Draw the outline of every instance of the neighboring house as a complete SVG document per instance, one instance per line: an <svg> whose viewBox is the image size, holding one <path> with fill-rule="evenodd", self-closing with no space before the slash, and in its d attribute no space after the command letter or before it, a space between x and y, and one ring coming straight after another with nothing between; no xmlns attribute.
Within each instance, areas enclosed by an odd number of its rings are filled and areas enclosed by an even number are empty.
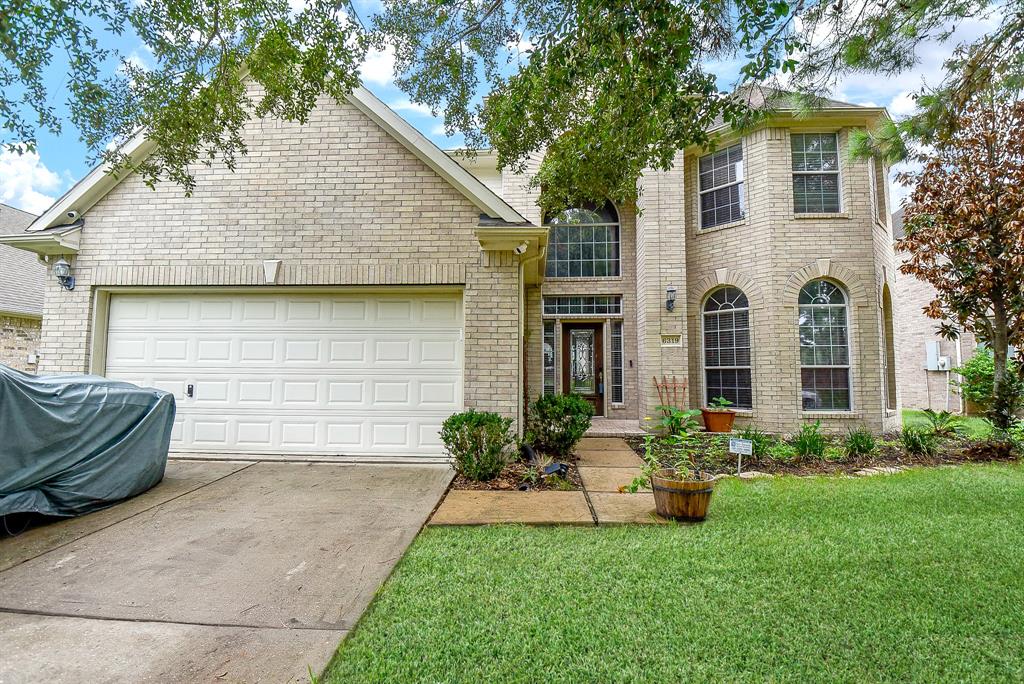
<svg viewBox="0 0 1024 684"><path fill-rule="evenodd" d="M900 294L896 304L897 380L902 406L906 408L960 411L966 410L963 401L957 392L954 382L957 375L952 371L972 356L977 346L974 336L967 332L955 340L947 340L938 335L939 322L928 317L922 312L935 297L935 291L930 284L911 275L896 272L896 289ZM894 240L903 237L903 208L893 213L892 220ZM904 263L909 257L908 253L898 252L896 256L898 265Z"/></svg>
<svg viewBox="0 0 1024 684"><path fill-rule="evenodd" d="M41 331L44 285L46 269L33 254L0 244L0 363L23 371L34 372L37 368L37 355ZM0 203L0 237L23 232L37 216Z"/></svg>
<svg viewBox="0 0 1024 684"><path fill-rule="evenodd" d="M493 154L447 155L362 88L341 103L323 100L305 126L271 119L250 123L236 171L198 166L193 195L168 182L151 191L137 176L119 180L97 168L11 243L71 262L77 286L70 292L48 277L41 371L95 372L173 391L180 406L173 448L191 452L440 456L438 429L444 417L464 407L496 411L523 423L524 403L544 392L578 391L590 398L600 416L639 422L659 404L654 376L689 381L691 406L723 394L743 409L742 422L785 433L819 418L830 431L863 424L878 432L898 425L891 335L886 336L893 271L884 169L843 155L849 130L873 125L885 110L833 103L809 119L784 109L760 128L740 136L723 128L717 152L680 151L674 170L644 175L637 204L574 209L546 225L526 177L496 172ZM148 143L140 138L125 148L135 158L148 153Z"/></svg>

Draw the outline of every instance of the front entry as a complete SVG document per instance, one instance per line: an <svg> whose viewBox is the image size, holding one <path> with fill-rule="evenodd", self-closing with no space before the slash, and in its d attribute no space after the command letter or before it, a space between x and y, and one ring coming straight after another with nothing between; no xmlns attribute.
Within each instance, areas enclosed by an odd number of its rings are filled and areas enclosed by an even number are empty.
<svg viewBox="0 0 1024 684"><path fill-rule="evenodd" d="M594 415L603 416L604 398L603 351L603 325L599 323L586 323L572 324L562 323L562 386L565 392L579 394L594 406Z"/></svg>

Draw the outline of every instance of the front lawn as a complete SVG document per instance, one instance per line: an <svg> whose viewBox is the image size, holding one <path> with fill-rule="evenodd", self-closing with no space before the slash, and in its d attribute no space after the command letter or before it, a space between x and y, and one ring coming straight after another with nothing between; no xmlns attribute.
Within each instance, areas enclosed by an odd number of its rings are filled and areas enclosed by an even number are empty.
<svg viewBox="0 0 1024 684"><path fill-rule="evenodd" d="M966 436L975 439L986 439L992 434L992 424L980 416L959 416L958 424L962 433ZM930 429L931 424L922 410L905 409L902 413L903 424L904 428Z"/></svg>
<svg viewBox="0 0 1024 684"><path fill-rule="evenodd" d="M873 681L1024 681L1024 465L998 464L912 470L898 475L861 478L784 478L720 482L707 523L698 526L541 528L518 527L429 528L421 534L350 638L342 645L323 676L326 682L492 682Z"/></svg>

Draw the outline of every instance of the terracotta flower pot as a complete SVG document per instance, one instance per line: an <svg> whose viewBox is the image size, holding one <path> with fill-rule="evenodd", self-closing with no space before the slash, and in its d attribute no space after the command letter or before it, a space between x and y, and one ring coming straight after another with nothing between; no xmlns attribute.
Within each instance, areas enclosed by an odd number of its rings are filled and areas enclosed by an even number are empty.
<svg viewBox="0 0 1024 684"><path fill-rule="evenodd" d="M710 503L715 482L711 475L699 472L691 479L679 480L674 469L663 469L650 476L658 515L670 519L688 521L701 521L705 519Z"/></svg>
<svg viewBox="0 0 1024 684"><path fill-rule="evenodd" d="M711 410L704 407L701 411L706 430L715 433L728 433L732 431L733 424L736 416L736 412L728 409L722 410Z"/></svg>

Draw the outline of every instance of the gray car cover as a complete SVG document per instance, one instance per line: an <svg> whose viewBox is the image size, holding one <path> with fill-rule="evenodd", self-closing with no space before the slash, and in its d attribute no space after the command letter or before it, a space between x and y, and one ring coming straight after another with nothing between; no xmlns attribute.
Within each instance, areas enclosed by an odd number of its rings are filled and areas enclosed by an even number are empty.
<svg viewBox="0 0 1024 684"><path fill-rule="evenodd" d="M159 483L163 479L175 411L173 394L94 376L34 376L0 365L0 517L15 513L35 513L49 516L70 517L100 509L141 493Z"/></svg>

